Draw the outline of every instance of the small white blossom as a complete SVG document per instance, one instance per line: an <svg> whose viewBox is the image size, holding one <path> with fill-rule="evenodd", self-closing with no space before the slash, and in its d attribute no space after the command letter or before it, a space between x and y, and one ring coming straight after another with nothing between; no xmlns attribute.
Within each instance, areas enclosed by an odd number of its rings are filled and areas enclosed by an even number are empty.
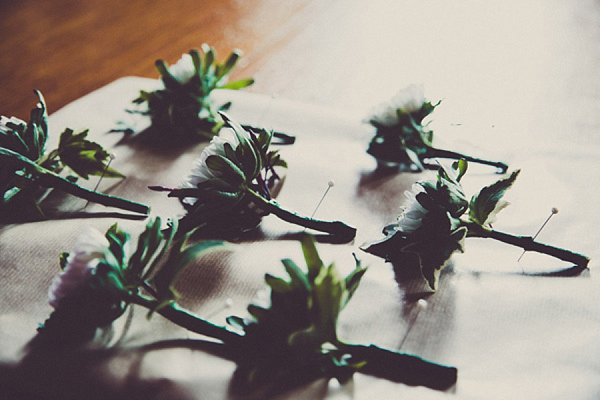
<svg viewBox="0 0 600 400"><path fill-rule="evenodd" d="M109 247L109 243L105 236L98 230L90 228L78 237L73 251L69 255L65 269L58 275L54 279L48 291L49 302L52 307L57 308L62 300L77 292L85 283L90 273L96 266L100 260L104 258Z"/></svg>
<svg viewBox="0 0 600 400"><path fill-rule="evenodd" d="M183 54L176 64L169 66L169 71L177 80L183 84L188 83L196 73L192 58L190 54Z"/></svg>
<svg viewBox="0 0 600 400"><path fill-rule="evenodd" d="M193 161L192 167L187 176L180 185L180 188L196 188L201 183L213 178L219 178L222 174L218 171L210 169L206 164L207 158L212 155L218 155L225 156L225 151L224 144L229 143L234 150L238 144L237 140L230 130L225 129L217 136L213 137L208 146L204 148L200 156ZM185 198L183 201L188 204L192 205L198 200L195 198Z"/></svg>
<svg viewBox="0 0 600 400"><path fill-rule="evenodd" d="M370 115L366 118L366 122L374 122L384 126L393 126L399 124L398 112L399 110L407 113L413 113L418 111L422 108L426 101L424 93L424 89L423 85L418 85L412 84L401 90L393 97L388 101L379 105L372 109Z"/></svg>
<svg viewBox="0 0 600 400"><path fill-rule="evenodd" d="M416 184L412 187L412 191L405 191L405 195L409 201L403 209L403 213L398 217L397 229L405 233L412 233L421 227L423 218L426 216L429 211L422 206L417 199L416 196L425 190L420 185Z"/></svg>
<svg viewBox="0 0 600 400"><path fill-rule="evenodd" d="M8 118L4 116L0 116L0 133L5 134L6 134L14 129L7 127L8 123L11 123L17 125L26 125L26 122L18 118L13 116L13 117Z"/></svg>

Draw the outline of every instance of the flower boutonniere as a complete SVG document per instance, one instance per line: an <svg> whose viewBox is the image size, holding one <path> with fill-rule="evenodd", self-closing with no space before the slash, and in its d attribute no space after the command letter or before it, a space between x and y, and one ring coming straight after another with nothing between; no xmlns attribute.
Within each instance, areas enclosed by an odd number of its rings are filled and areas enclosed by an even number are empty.
<svg viewBox="0 0 600 400"><path fill-rule="evenodd" d="M187 54L183 54L181 58L176 64L169 66L162 60L157 60L156 65L164 87L151 92L141 90L139 97L134 100L135 105L146 104L147 108L141 111L130 111L150 116L153 128L162 136L167 138L171 141L179 141L187 139L204 140L209 140L218 133L224 122L217 111L229 109L231 103L216 106L211 97L211 92L216 89L226 89L235 90L244 88L253 84L254 80L249 78L228 82L228 78L242 54L238 51L233 51L223 63L217 61L216 51L211 47L203 43L202 50L193 49Z"/></svg>
<svg viewBox="0 0 600 400"><path fill-rule="evenodd" d="M129 233L119 228L117 224L110 227L105 234L91 228L79 236L72 252L61 254L61 271L54 279L49 289L49 303L55 310L40 328L37 343L46 342L74 346L92 341L102 329L108 328L132 304L139 304L189 329L226 341L238 335L194 316L190 317L188 313L177 306L176 302L178 295L173 286L179 272L188 266L192 261L208 251L224 247L224 241L204 241L191 244L187 242L188 234L174 242L174 232L166 236L161 229L161 219L157 218L150 221L134 244ZM186 325L189 319L193 320L191 327Z"/></svg>
<svg viewBox="0 0 600 400"><path fill-rule="evenodd" d="M43 97L40 92L36 91L40 101L32 111L28 122L15 118L0 118L0 183L0 217L6 220L18 215L21 220L28 220L44 217L40 202L47 189L57 189L89 201L138 213L147 214L149 209L145 205L89 190L75 183L78 177L87 179L91 176L116 177L123 178L124 176L110 167L111 155L98 144L87 139L87 130L77 133L70 129L65 129L60 137L58 148L47 152L45 148L48 135L47 108ZM65 178L59 175L66 167L73 173Z"/></svg>
<svg viewBox="0 0 600 400"><path fill-rule="evenodd" d="M587 266L589 259L583 255L537 242L531 237L513 235L495 230L492 225L498 213L509 204L502 198L518 177L518 170L490 185L483 188L468 201L460 182L467 169L468 161L458 160L450 169L440 168L436 181L415 183L412 192L407 192L408 202L395 224L385 227L383 231L386 235L384 239L363 246L363 250L381 257L393 263L397 272L404 270L419 270L431 289L435 290L440 271L455 251L463 251L465 238L474 237L494 239L507 244L520 247L524 250L538 252L575 264L577 271Z"/></svg>
<svg viewBox="0 0 600 400"><path fill-rule="evenodd" d="M61 256L62 271L54 280L49 291L50 304L56 309L39 329L39 334L30 345L31 352L38 346L78 346L92 341L100 329L107 328L132 305L141 306L187 330L218 340L224 348L226 356L239 365L233 380L240 390L256 392L277 384L283 379L295 386L323 377L345 381L357 371L393 381L439 389L446 389L456 383L457 369L437 364L412 355L391 351L372 345L349 344L338 337L337 324L339 314L357 289L366 270L357 259L355 269L346 277L340 276L334 264L327 266L322 262L316 249L314 239L306 235L301 242L308 268L301 268L288 258L282 261L290 280L286 280L267 274L265 280L270 289L270 303L266 308L251 303L248 307L250 318L228 317L230 328L214 324L178 306L178 295L173 288L177 275L194 260L208 251L224 248L224 242L208 241L186 244L187 237L175 241L160 230L160 219L150 221L134 249L129 235L114 225L104 235L95 229L85 233L78 239L73 252Z"/></svg>
<svg viewBox="0 0 600 400"><path fill-rule="evenodd" d="M338 221L330 222L302 216L284 209L273 199L272 190L283 182L274 167L288 167L277 151L268 150L274 133L262 130L256 134L245 129L222 113L222 116L232 128L215 137L195 161L189 174L179 188L168 188L160 186L153 186L149 189L169 192L169 196L178 198L188 213L180 220L179 227L183 232L196 228L200 231L219 234L234 235L255 228L267 214L273 214L288 222L336 236L339 240L350 241L355 237L356 229Z"/></svg>
<svg viewBox="0 0 600 400"><path fill-rule="evenodd" d="M505 173L508 167L505 163L485 160L447 150L439 149L433 146L433 132L424 121L435 109L440 102L433 104L425 98L423 86L413 84L399 91L392 99L374 108L369 116L364 120L376 128L376 133L369 145L367 152L377 159L380 163L406 166L413 169L422 170L426 167L425 160L435 158L464 159L468 161L497 167L500 173Z"/></svg>
<svg viewBox="0 0 600 400"><path fill-rule="evenodd" d="M357 258L355 269L346 276L340 275L334 263L327 265L323 263L316 248L314 238L306 234L301 241L306 267L300 267L290 259L281 260L290 279L284 279L266 273L265 280L271 292L267 304L250 304L247 309L249 314L247 318L232 316L227 319L228 323L244 332L242 348L239 353L238 369L234 378L234 383L247 390L268 386L274 382L290 382L305 383L322 377L335 378L343 383L357 371L398 382L438 389L446 389L456 383L457 375L456 368L439 365L414 356L385 349L372 345L359 345L346 342L338 336L338 320L341 313L356 291L366 270Z"/></svg>

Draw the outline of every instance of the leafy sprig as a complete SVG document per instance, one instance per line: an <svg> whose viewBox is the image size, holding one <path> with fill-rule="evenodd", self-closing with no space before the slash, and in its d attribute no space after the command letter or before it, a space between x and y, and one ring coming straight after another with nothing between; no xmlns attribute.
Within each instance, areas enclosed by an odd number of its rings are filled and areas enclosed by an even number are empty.
<svg viewBox="0 0 600 400"><path fill-rule="evenodd" d="M587 257L570 251L536 242L532 237L512 235L494 230L491 225L498 213L509 204L502 198L518 177L519 170L514 171L509 175L482 189L468 200L464 193L460 180L466 172L468 164L466 160L458 160L450 169L440 168L436 182L419 182L411 195L415 201L398 217L398 223L383 228L386 238L363 246L363 250L381 257L393 263L398 271L418 269L431 289L435 290L440 272L455 251L464 251L464 239L468 237L490 238L531 251L542 253L576 265L585 269L589 261Z"/></svg>
<svg viewBox="0 0 600 400"><path fill-rule="evenodd" d="M151 314L156 312L172 320L178 321L185 320L189 314L175 303L179 296L174 287L174 283L179 273L188 266L201 254L225 246L223 241L205 241L189 244L186 235L174 242L174 231L168 234L161 230L162 220L158 217L149 221L144 231L140 234L135 247L130 234L113 224L104 235L97 231L82 236L72 252L61 255L61 272L55 279L49 291L50 302L56 309L41 327L38 341L46 340L71 345L85 343L94 338L98 330L110 326L132 304L139 304L147 308ZM223 340L239 337L235 334L194 316L194 329L213 337ZM72 325L78 325L74 331Z"/></svg>
<svg viewBox="0 0 600 400"><path fill-rule="evenodd" d="M322 377L335 378L343 383L357 371L373 374L393 381L444 389L454 384L456 380L456 369L428 362L417 357L383 349L373 345L369 346L350 344L338 337L337 325L340 314L357 289L366 270L356 258L356 268L345 277L340 275L334 263L325 266L316 249L314 238L306 234L301 241L306 265L303 269L290 259L281 260L290 280L266 274L265 281L270 289L270 304L266 306L251 304L247 307L250 318L229 317L227 321L233 326L243 331L245 352L241 354L236 375L237 383L244 387L253 389L279 381L306 381ZM393 370L388 369L390 365L396 366Z"/></svg>
<svg viewBox="0 0 600 400"><path fill-rule="evenodd" d="M271 196L271 188L281 181L274 167L286 167L287 165L277 152L269 150L273 132L262 131L255 133L245 129L222 112L223 117L232 128L233 137L227 140L222 137L216 137L196 161L194 167L187 180L181 188L168 188L160 186L151 186L151 190L168 191L170 197L178 197L188 213L180 220L179 228L184 232L197 228L201 231L220 234L233 235L255 228L261 221L263 217L271 213L288 222L334 235L341 240L349 241L354 238L356 230L339 221L329 222L302 216L284 209Z"/></svg>
<svg viewBox="0 0 600 400"><path fill-rule="evenodd" d="M228 77L237 63L241 55L240 51L234 50L223 63L217 61L216 50L204 43L201 50L196 49L190 50L189 54L184 54L177 64L169 66L162 60L157 60L155 64L164 87L151 92L141 90L139 97L132 102L139 105L146 104L147 110L133 110L132 112L150 116L153 127L170 140L177 141L190 138L202 140L209 140L218 133L224 123L217 111L229 109L231 102L216 106L210 95L213 90L218 89L238 90L254 84L254 80L249 78L228 82Z"/></svg>
<svg viewBox="0 0 600 400"><path fill-rule="evenodd" d="M75 134L72 129L65 129L60 137L58 148L48 152L45 149L48 134L47 109L43 96L39 91L35 91L40 101L31 112L30 119L27 123L16 118L3 118L0 124L0 188L0 218L5 219L14 218L16 214L23 220L34 219L44 217L44 213L39 203L46 189L51 188L61 190L89 201L138 213L147 214L148 206L89 190L74 183L80 177L86 179L91 175L102 175L108 177L124 177L123 175L109 167L110 154L98 144L87 139L87 130ZM66 168L75 174L65 178L58 174Z"/></svg>
<svg viewBox="0 0 600 400"><path fill-rule="evenodd" d="M234 379L241 389L255 391L279 382L280 377L297 384L323 377L336 378L343 382L357 371L412 385L421 385L437 389L445 389L456 383L457 369L426 361L418 357L371 346L350 344L340 339L336 333L339 314L357 289L366 270L356 259L356 268L346 277L340 276L334 264L327 266L320 260L313 237L305 236L301 243L308 269L303 269L288 259L282 260L290 281L267 274L264 279L271 290L271 303L268 308L252 304L247 307L252 319L229 316L228 321L236 330L213 324L177 306L178 296L173 287L178 274L206 251L225 248L223 242L205 241L188 244L187 237L176 239L160 230L160 218L149 222L145 230L139 237L136 249L131 249L131 236L114 225L103 235L97 231L84 235L76 245L74 253L62 255L62 271L52 284L49 294L55 310L39 330L36 343L72 346L84 344L93 339L98 329L108 327L133 304L141 306L188 330L219 340L238 367Z"/></svg>
<svg viewBox="0 0 600 400"><path fill-rule="evenodd" d="M422 86L411 85L401 90L390 101L375 108L371 115L367 117L366 121L376 128L376 132L369 145L367 152L377 159L380 163L406 166L420 170L424 170L426 166L426 160L434 158L463 159L468 161L496 167L500 173L505 173L509 166L502 162L491 161L473 157L453 151L437 148L433 146L434 133L424 121L435 109L441 102L435 103L425 100Z"/></svg>

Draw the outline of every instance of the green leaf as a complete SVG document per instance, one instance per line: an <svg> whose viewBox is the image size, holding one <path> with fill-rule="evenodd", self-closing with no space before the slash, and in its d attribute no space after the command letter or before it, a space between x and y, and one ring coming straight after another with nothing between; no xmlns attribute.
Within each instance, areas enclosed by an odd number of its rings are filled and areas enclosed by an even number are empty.
<svg viewBox="0 0 600 400"><path fill-rule="evenodd" d="M257 321L265 320L268 314L268 309L258 306L254 304L250 304L247 308L249 314L253 316Z"/></svg>
<svg viewBox="0 0 600 400"><path fill-rule="evenodd" d="M199 51L196 49L192 49L189 53L192 59L194 67L198 76L200 76L203 70L202 61Z"/></svg>
<svg viewBox="0 0 600 400"><path fill-rule="evenodd" d="M178 245L171 249L169 256L160 270L152 280L152 282L156 287L161 301L166 300L172 300L176 298L177 294L173 286L178 275L195 260L201 255L209 251L217 250L225 246L225 242L214 240L204 240L185 247L188 235L179 241Z"/></svg>
<svg viewBox="0 0 600 400"><path fill-rule="evenodd" d="M273 291L279 293L286 293L292 290L292 287L290 283L280 278L273 276L269 274L266 274L265 277L266 284L270 286Z"/></svg>
<svg viewBox="0 0 600 400"><path fill-rule="evenodd" d="M204 58L204 66L203 75L208 75L211 71L211 69L214 69L213 64L215 60L215 52L213 48L203 43L202 48L203 52L205 53Z"/></svg>
<svg viewBox="0 0 600 400"><path fill-rule="evenodd" d="M128 232L124 231L119 228L117 223L115 223L106 232L105 236L109 243L109 250L112 255L115 259L109 260L107 259L111 265L120 269L124 269L127 264L127 253L125 247L130 238L130 234Z"/></svg>
<svg viewBox="0 0 600 400"><path fill-rule="evenodd" d="M477 194L472 197L469 206L469 216L472 221L482 226L488 225L493 222L498 212L507 206L508 202L501 200L507 190L512 186L521 171L517 170L512 172L509 177L499 180L493 184L485 187Z"/></svg>
<svg viewBox="0 0 600 400"><path fill-rule="evenodd" d="M316 328L319 337L322 342L335 342L337 338L336 329L338 317L344 302L344 287L342 286L340 278L333 263L328 268L322 269L319 275L315 280L313 295L315 311L317 315L316 321Z"/></svg>
<svg viewBox="0 0 600 400"><path fill-rule="evenodd" d="M309 281L314 281L319 274L324 265L322 261L319 256L318 252L316 248L314 236L306 235L301 240L302 245L302 249L304 256L308 269L308 277Z"/></svg>
<svg viewBox="0 0 600 400"><path fill-rule="evenodd" d="M261 152L254 142L252 134L244 129L240 124L233 120L223 112L218 112L233 130L238 141L238 145L236 149L236 158L240 161L240 166L248 183L255 179L259 174L262 167L262 159Z"/></svg>
<svg viewBox="0 0 600 400"><path fill-rule="evenodd" d="M91 175L110 177L119 177L123 179L124 175L107 166L110 159L110 154L97 143L87 140L88 129L76 134L70 129L65 129L60 137L58 149L56 151L59 155L61 162L67 166L80 176L86 179Z"/></svg>
<svg viewBox="0 0 600 400"><path fill-rule="evenodd" d="M217 80L219 80L226 76L234 67L239 59L241 55L239 51L234 50L229 56L226 61L220 69L219 73L217 75Z"/></svg>
<svg viewBox="0 0 600 400"><path fill-rule="evenodd" d="M366 267L362 267L360 261L354 255L356 263L356 267L345 279L345 286L348 293L348 296L346 300L346 303L351 299L359 285L361 280L365 273L367 269Z"/></svg>
<svg viewBox="0 0 600 400"><path fill-rule="evenodd" d="M147 222L146 228L139 236L136 250L130 259L127 267L128 281L131 281L133 277L138 277L147 266L159 247L164 238L164 236L161 230L161 218L159 217L154 218Z"/></svg>
<svg viewBox="0 0 600 400"><path fill-rule="evenodd" d="M462 159L455 161L452 166L455 171L457 171L456 181L460 183L460 181L467 171L468 167L468 163L465 159Z"/></svg>
<svg viewBox="0 0 600 400"><path fill-rule="evenodd" d="M220 155L211 155L206 158L206 166L211 169L219 172L225 175L226 180L232 183L240 184L245 181L245 176L243 171L233 162L227 158Z"/></svg>
<svg viewBox="0 0 600 400"><path fill-rule="evenodd" d="M246 78L240 80L229 82L219 86L218 88L221 89L238 90L252 85L256 81L252 78Z"/></svg>
<svg viewBox="0 0 600 400"><path fill-rule="evenodd" d="M306 275L292 260L288 259L283 259L282 262L286 271L291 278L291 282L294 288L303 289L309 292L311 285Z"/></svg>

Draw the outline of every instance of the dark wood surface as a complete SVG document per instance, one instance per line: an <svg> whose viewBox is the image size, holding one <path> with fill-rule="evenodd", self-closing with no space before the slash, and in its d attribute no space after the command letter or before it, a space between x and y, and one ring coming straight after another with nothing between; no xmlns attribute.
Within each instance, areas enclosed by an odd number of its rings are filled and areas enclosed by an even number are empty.
<svg viewBox="0 0 600 400"><path fill-rule="evenodd" d="M598 56L600 7L593 0L561 1L492 2L486 5L475 1L418 3L402 1L277 0L180 0L172 2L145 0L120 1L80 0L3 0L0 4L2 19L0 26L0 113L25 119L35 102L32 89L40 89L46 97L51 112L120 77L127 76L158 77L153 62L160 57L173 64L181 54L206 42L216 48L222 58L236 47L246 53L233 77L255 76L256 84L250 91L354 110L362 109L386 99L401 87L414 82L423 82L429 90L448 104L448 110L468 115L479 114L494 125L505 121L525 130L533 124L543 129L556 127L553 117L571 117L585 128L599 126L592 116L600 106L594 84L599 80Z"/></svg>

